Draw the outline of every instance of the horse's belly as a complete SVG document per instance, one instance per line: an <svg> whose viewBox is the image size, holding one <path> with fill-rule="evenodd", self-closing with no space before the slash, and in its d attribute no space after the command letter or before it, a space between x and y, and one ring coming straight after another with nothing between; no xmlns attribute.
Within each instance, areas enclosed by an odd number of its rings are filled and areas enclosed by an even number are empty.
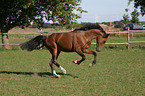
<svg viewBox="0 0 145 96"><path fill-rule="evenodd" d="M55 38L57 38L57 44L56 42L58 50L68 52L72 52L73 50L73 43L72 45L73 41L73 35L70 33L64 33L66 34L61 34L59 37L59 35Z"/></svg>
<svg viewBox="0 0 145 96"><path fill-rule="evenodd" d="M63 46L59 45L58 48L58 50L66 52L72 52L73 50L72 45L70 44L64 44Z"/></svg>

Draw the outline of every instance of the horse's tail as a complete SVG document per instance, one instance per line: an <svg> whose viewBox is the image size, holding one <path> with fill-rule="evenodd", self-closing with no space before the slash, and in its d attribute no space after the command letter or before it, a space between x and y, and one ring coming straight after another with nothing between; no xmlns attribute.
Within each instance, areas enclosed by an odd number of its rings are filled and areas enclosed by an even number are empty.
<svg viewBox="0 0 145 96"><path fill-rule="evenodd" d="M45 41L47 37L42 35L40 35L32 39L31 40L24 43L20 44L20 46L22 50L26 49L27 51L31 51L38 48L42 48L44 46L45 42Z"/></svg>

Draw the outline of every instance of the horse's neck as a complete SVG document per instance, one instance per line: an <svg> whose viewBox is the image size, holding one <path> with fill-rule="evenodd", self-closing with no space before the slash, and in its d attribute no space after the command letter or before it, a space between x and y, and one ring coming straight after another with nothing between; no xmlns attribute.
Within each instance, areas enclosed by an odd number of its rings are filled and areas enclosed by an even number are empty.
<svg viewBox="0 0 145 96"><path fill-rule="evenodd" d="M90 30L84 31L74 31L71 33L76 34L77 34L78 37L83 36L88 39L91 40L97 38L97 37L100 33L99 30L97 31L94 29Z"/></svg>
<svg viewBox="0 0 145 96"><path fill-rule="evenodd" d="M91 31L89 31L85 33L86 35L85 34L86 37L91 39L91 40L98 37L97 36L98 34L96 32L89 30Z"/></svg>

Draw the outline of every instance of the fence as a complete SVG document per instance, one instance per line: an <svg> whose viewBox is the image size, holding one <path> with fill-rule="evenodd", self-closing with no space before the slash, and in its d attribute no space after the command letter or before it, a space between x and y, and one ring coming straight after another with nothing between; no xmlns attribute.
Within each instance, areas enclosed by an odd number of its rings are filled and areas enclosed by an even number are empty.
<svg viewBox="0 0 145 96"><path fill-rule="evenodd" d="M145 30L127 30L127 31L113 32L108 32L106 33L113 34L119 34L120 37L120 34L128 34L126 36L127 38L127 42L123 43L106 43L104 44L111 45L127 45L129 49L131 43L145 43L145 41L130 41L130 38L133 38L133 34L136 33L145 33ZM48 35L49 31L48 33L4 33L2 34L13 35L25 35L23 36L29 35L33 35L33 37L37 35ZM17 46L20 44L0 44L1 45L8 45L13 46ZM95 44L97 43L93 43L91 44Z"/></svg>
<svg viewBox="0 0 145 96"><path fill-rule="evenodd" d="M133 43L145 43L145 41L130 41L130 38L133 38L133 34L136 33L145 33L145 30L130 30L126 31L114 32L106 32L109 34L119 34L120 37L120 34L127 34L127 42L125 43L106 43L104 44L111 45L127 45L129 49L130 44ZM90 43L93 44L97 44L95 43ZM131 37L130 35L131 33ZM145 40L145 39L144 38L144 40Z"/></svg>
<svg viewBox="0 0 145 96"><path fill-rule="evenodd" d="M128 46L128 50L129 48L131 43L145 43L145 41L130 41L130 38L133 38L133 34L136 33L145 33L145 30L129 30L128 28L128 31L120 32L108 32L106 33L112 34L116 33L120 35L122 33L126 33L127 35L127 43L107 43L105 44L115 45L120 44L118 45L124 44L122 45L127 45ZM131 35L131 36L130 37L130 35ZM145 39L144 38L144 40L145 40Z"/></svg>
<svg viewBox="0 0 145 96"><path fill-rule="evenodd" d="M127 31L113 32L106 32L109 34L119 34L120 37L120 34L127 34L127 43L106 43L104 44L111 45L127 45L127 46L129 50L130 44L135 43L145 43L145 41L130 41L130 38L133 38L133 34L136 33L145 33L145 30L130 30L128 29ZM91 44L95 44L97 43L93 43ZM130 37L130 35L131 35L131 36ZM144 40L145 40L145 39L144 38Z"/></svg>

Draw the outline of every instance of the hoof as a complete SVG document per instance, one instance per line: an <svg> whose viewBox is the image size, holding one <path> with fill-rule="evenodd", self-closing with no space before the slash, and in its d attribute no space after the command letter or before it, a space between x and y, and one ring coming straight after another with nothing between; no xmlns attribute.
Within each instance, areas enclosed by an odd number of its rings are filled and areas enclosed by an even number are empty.
<svg viewBox="0 0 145 96"><path fill-rule="evenodd" d="M74 61L73 62L73 63L78 64L77 62L79 61L76 60Z"/></svg>
<svg viewBox="0 0 145 96"><path fill-rule="evenodd" d="M63 74L66 74L66 70L63 70Z"/></svg>
<svg viewBox="0 0 145 96"><path fill-rule="evenodd" d="M91 63L90 62L89 67L91 67L95 64Z"/></svg>
<svg viewBox="0 0 145 96"><path fill-rule="evenodd" d="M79 65L80 65L80 62L76 60L74 61L72 62Z"/></svg>
<svg viewBox="0 0 145 96"><path fill-rule="evenodd" d="M61 78L61 76L56 74L54 76L57 78Z"/></svg>

